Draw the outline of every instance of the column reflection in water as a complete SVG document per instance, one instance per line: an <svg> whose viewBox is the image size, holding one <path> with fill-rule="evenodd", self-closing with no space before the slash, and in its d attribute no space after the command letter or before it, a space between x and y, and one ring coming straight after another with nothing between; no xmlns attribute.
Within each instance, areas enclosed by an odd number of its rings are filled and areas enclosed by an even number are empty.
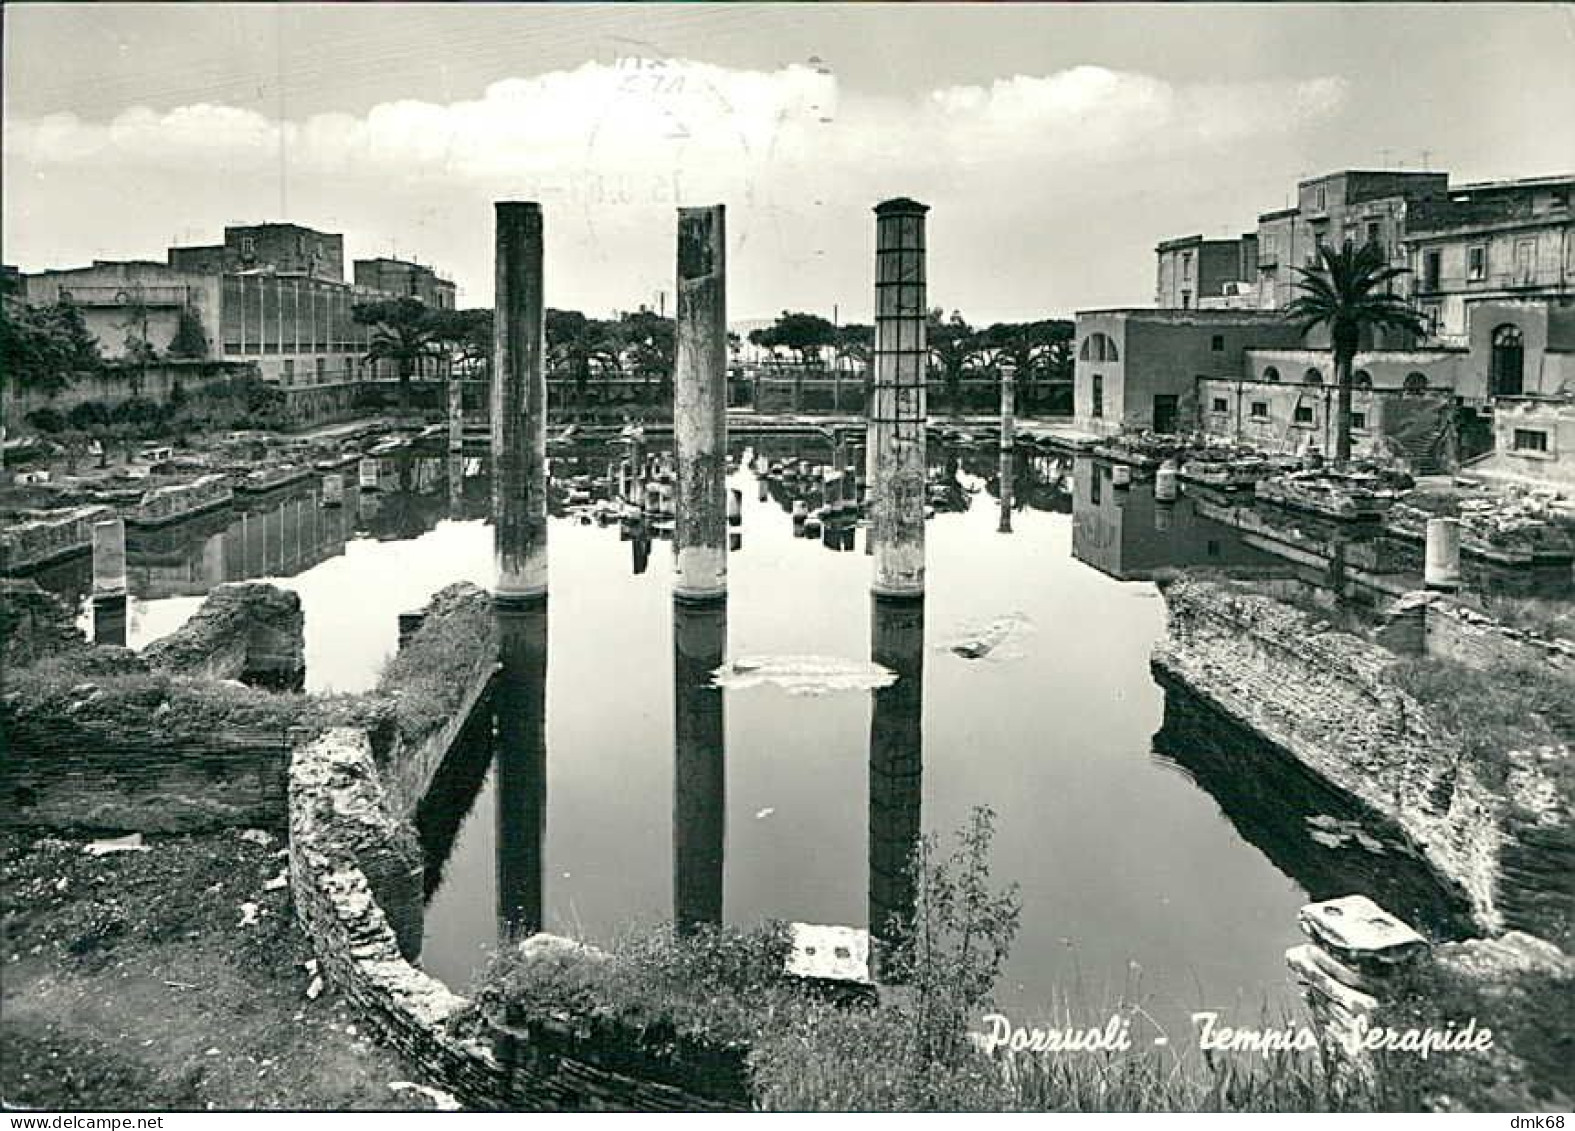
<svg viewBox="0 0 1575 1131"><path fill-rule="evenodd" d="M893 685L873 691L868 768L869 836L868 917L877 976L886 981L900 975L901 958L894 945L913 919L916 890L910 859L921 832L923 749L923 685L924 601L876 598L872 599L871 659L898 675Z"/></svg>
<svg viewBox="0 0 1575 1131"><path fill-rule="evenodd" d="M92 601L93 642L99 646L127 647L128 639L128 598L123 594L119 596L95 597Z"/></svg>
<svg viewBox="0 0 1575 1131"><path fill-rule="evenodd" d="M451 519L459 520L464 518L464 457L461 452L451 452L447 458L447 466L446 470L448 514Z"/></svg>
<svg viewBox="0 0 1575 1131"><path fill-rule="evenodd" d="M673 602L674 770L673 848L674 859L673 914L675 928L682 933L702 923L721 924L723 910L724 848L726 824L724 691L712 684L712 673L724 662L727 628L726 601L697 604Z"/></svg>
<svg viewBox="0 0 1575 1131"><path fill-rule="evenodd" d="M547 802L545 709L548 644L547 608L545 602L522 608L495 608L501 667L494 693L497 911L500 941L536 933L543 928L543 852Z"/></svg>
<svg viewBox="0 0 1575 1131"><path fill-rule="evenodd" d="M998 478L999 512L998 533L1012 533L1012 510L1014 503L1014 493L1016 469L1014 451L1004 448L999 455Z"/></svg>

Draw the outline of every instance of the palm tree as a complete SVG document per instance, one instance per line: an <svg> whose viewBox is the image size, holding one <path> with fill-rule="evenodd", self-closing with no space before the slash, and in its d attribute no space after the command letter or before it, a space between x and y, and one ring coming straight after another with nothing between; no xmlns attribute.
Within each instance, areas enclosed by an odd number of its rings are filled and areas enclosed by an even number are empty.
<svg viewBox="0 0 1575 1131"><path fill-rule="evenodd" d="M1388 286L1395 279L1409 273L1407 268L1387 266L1382 248L1372 242L1357 248L1347 240L1339 250L1320 244L1318 265L1310 268L1297 267L1299 295L1284 309L1285 318L1299 322L1303 335L1321 324L1329 327L1337 385L1335 462L1339 467L1349 462L1351 447L1350 435L1352 364L1363 331L1380 326L1421 334L1425 332L1422 318Z"/></svg>
<svg viewBox="0 0 1575 1131"><path fill-rule="evenodd" d="M956 310L947 319L940 308L930 310L927 331L927 341L932 369L938 370L943 380L952 414L960 416L963 372L975 358L978 350L978 341L974 330Z"/></svg>
<svg viewBox="0 0 1575 1131"><path fill-rule="evenodd" d="M437 347L437 329L425 304L412 297L401 298L356 305L351 312L355 321L372 327L365 360L370 363L389 361L396 364L400 387L401 406L408 409L410 403L410 380L421 360L434 354Z"/></svg>

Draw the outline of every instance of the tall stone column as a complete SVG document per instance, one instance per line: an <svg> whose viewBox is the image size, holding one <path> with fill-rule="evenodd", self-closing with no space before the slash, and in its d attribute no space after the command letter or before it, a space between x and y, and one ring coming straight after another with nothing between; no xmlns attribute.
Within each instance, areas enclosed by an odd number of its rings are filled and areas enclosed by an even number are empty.
<svg viewBox="0 0 1575 1131"><path fill-rule="evenodd" d="M904 956L898 942L911 925L915 909L916 888L911 864L914 848L922 832L924 601L872 598L871 659L897 674L896 683L873 691L868 764L868 924L880 980L900 979Z"/></svg>
<svg viewBox="0 0 1575 1131"><path fill-rule="evenodd" d="M495 324L491 395L491 412L496 578L494 596L499 604L526 604L546 600L548 584L546 440L547 397L544 365L543 220L539 204L500 201L496 206L496 243Z"/></svg>
<svg viewBox="0 0 1575 1131"><path fill-rule="evenodd" d="M1002 533L1010 533L1015 471L1015 365L1007 359L999 365L1000 393L1000 428L998 473L1000 509L998 529Z"/></svg>
<svg viewBox="0 0 1575 1131"><path fill-rule="evenodd" d="M457 375L451 373L447 384L448 402L448 450L450 454L459 454L463 448L464 412L464 391L462 382Z"/></svg>
<svg viewBox="0 0 1575 1131"><path fill-rule="evenodd" d="M726 599L726 290L724 205L679 209L677 242L676 347L674 398L674 450L677 467L677 495L674 533L676 569L673 597L680 601L709 601Z"/></svg>
<svg viewBox="0 0 1575 1131"><path fill-rule="evenodd" d="M495 745L495 858L496 904L500 942L536 933L544 926L544 844L547 796L546 757L546 686L548 647L548 614L544 601L522 606L498 605L496 612L500 669L493 697Z"/></svg>
<svg viewBox="0 0 1575 1131"><path fill-rule="evenodd" d="M873 402L869 413L870 529L874 560L872 592L880 597L913 598L924 595L924 545L927 334L926 330L925 205L901 197L876 206L875 332Z"/></svg>
<svg viewBox="0 0 1575 1131"><path fill-rule="evenodd" d="M92 595L95 600L110 598L124 598L128 592L127 575L126 532L124 520L118 517L94 523L92 530L92 570L93 582Z"/></svg>
<svg viewBox="0 0 1575 1131"><path fill-rule="evenodd" d="M674 761L673 850L673 914L675 929L683 933L702 923L722 923L726 818L724 690L713 685L711 675L723 662L726 648L727 614L725 601L701 604L673 603Z"/></svg>
<svg viewBox="0 0 1575 1131"><path fill-rule="evenodd" d="M123 519L118 517L94 523L92 530L92 601L94 642L99 645L126 646L128 622L128 583L126 529Z"/></svg>

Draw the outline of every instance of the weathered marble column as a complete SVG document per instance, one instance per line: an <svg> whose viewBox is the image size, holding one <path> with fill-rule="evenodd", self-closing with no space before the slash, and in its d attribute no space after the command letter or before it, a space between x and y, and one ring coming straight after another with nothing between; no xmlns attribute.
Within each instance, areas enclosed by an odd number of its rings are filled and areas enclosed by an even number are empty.
<svg viewBox="0 0 1575 1131"><path fill-rule="evenodd" d="M900 979L903 955L897 941L911 925L915 907L916 888L912 865L913 850L922 832L924 601L895 600L872 597L871 659L897 674L896 683L872 692L868 774L868 923L879 981Z"/></svg>
<svg viewBox="0 0 1575 1131"><path fill-rule="evenodd" d="M546 438L547 399L544 364L543 219L539 204L500 201L496 206L496 243L495 324L491 395L491 436L496 575L494 597L501 605L545 601L548 587Z"/></svg>
<svg viewBox="0 0 1575 1131"><path fill-rule="evenodd" d="M1424 564L1424 586L1431 591L1455 592L1461 587L1460 563L1460 524L1458 519L1450 517L1438 517L1427 519Z"/></svg>
<svg viewBox="0 0 1575 1131"><path fill-rule="evenodd" d="M726 596L726 290L724 205L679 209L677 241L676 341L674 396L674 451L677 467L677 493L674 536L676 571L672 596L678 601L715 601Z"/></svg>
<svg viewBox="0 0 1575 1131"><path fill-rule="evenodd" d="M446 474L449 517L456 519L464 518L464 455L459 452L451 452L447 458Z"/></svg>
<svg viewBox="0 0 1575 1131"><path fill-rule="evenodd" d="M125 522L119 517L94 523L92 530L92 601L94 642L99 645L126 646L128 619L128 590Z"/></svg>
<svg viewBox="0 0 1575 1131"><path fill-rule="evenodd" d="M1009 360L1004 360L998 366L1000 389L1000 450L1004 452L1013 451L1015 444L1015 384L1016 366Z"/></svg>
<svg viewBox="0 0 1575 1131"><path fill-rule="evenodd" d="M451 374L447 384L448 402L448 450L452 455L461 452L463 448L464 416L464 391L462 381L455 375Z"/></svg>
<svg viewBox="0 0 1575 1131"><path fill-rule="evenodd" d="M544 926L544 844L547 796L546 755L546 685L548 650L548 615L545 601L523 606L498 605L496 615L501 670L493 694L495 746L495 852L496 906L500 941L536 933Z"/></svg>
<svg viewBox="0 0 1575 1131"><path fill-rule="evenodd" d="M124 520L118 517L94 523L92 530L92 595L95 600L110 598L125 598L127 590L126 530Z"/></svg>
<svg viewBox="0 0 1575 1131"><path fill-rule="evenodd" d="M726 818L724 690L713 685L711 675L724 661L727 625L726 602L673 603L674 768L673 845L673 916L675 928L682 934L701 923L722 923Z"/></svg>
<svg viewBox="0 0 1575 1131"><path fill-rule="evenodd" d="M870 535L874 548L873 594L885 597L921 597L924 591L924 544L927 340L926 336L925 205L901 197L876 206L875 329L873 400L869 413Z"/></svg>

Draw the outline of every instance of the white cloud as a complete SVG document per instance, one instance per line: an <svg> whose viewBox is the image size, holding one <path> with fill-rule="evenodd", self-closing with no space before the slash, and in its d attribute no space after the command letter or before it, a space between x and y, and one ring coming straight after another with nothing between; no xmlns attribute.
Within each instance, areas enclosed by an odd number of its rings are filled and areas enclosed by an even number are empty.
<svg viewBox="0 0 1575 1131"><path fill-rule="evenodd" d="M1332 119L1345 105L1346 87L1338 78L1279 83L1183 85L1093 66L936 90L912 102L839 90L832 76L798 64L766 73L693 62L632 60L497 82L476 99L445 104L410 99L378 105L363 116L324 114L282 125L250 109L201 104L161 112L133 107L108 122L85 122L69 114L5 122L6 245L23 261L70 259L85 213L113 205L141 186L147 229L132 238L139 218L122 213L95 229L100 242L119 230L129 246L98 254L145 254L176 227L216 229L245 212L266 213L284 147L293 212L309 201L323 218L340 217L354 255L385 249L387 239L458 274L477 302L487 299L486 201L503 197L543 201L573 299L595 308L637 302L670 274L671 207L680 202L728 201L733 239L747 246L734 265L754 272L733 303L738 314L767 312L826 293L861 293L869 204L896 192L924 198L975 242L1011 246L1009 225L1046 201L1109 198L1118 184L1143 179L1155 165L1285 137L1288 131ZM991 252L959 255L953 278L996 288L984 301L1001 304L1001 265ZM1090 216L1047 218L1071 250L1086 237ZM1134 248L1119 269L1146 287L1148 248ZM1079 297L1063 284L1057 301L1075 303ZM1259 202L1243 201L1242 225ZM984 305L961 293L952 303Z"/></svg>

